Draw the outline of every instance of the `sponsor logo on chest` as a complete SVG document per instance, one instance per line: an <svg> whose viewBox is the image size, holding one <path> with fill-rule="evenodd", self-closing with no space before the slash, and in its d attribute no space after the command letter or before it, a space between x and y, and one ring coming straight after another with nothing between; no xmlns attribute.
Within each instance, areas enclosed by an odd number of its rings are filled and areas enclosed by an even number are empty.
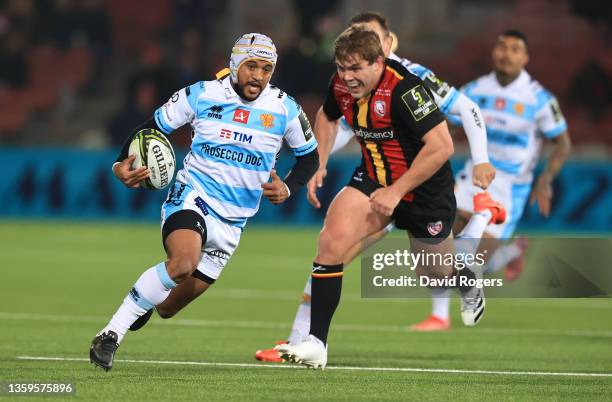
<svg viewBox="0 0 612 402"><path fill-rule="evenodd" d="M388 140L394 138L394 132L391 127L379 129L370 129L359 127L354 127L353 130L355 134L359 139L366 140Z"/></svg>
<svg viewBox="0 0 612 402"><path fill-rule="evenodd" d="M273 114L265 113L260 115L260 120L263 127L267 129L274 127L274 118Z"/></svg>
<svg viewBox="0 0 612 402"><path fill-rule="evenodd" d="M381 100L376 100L374 103L374 112L380 117L384 117L386 112L386 102Z"/></svg>
<svg viewBox="0 0 612 402"><path fill-rule="evenodd" d="M243 124L247 124L249 119L250 111L245 110L240 108L239 108L234 111L233 119L231 119L235 122L241 123Z"/></svg>
<svg viewBox="0 0 612 402"><path fill-rule="evenodd" d="M495 100L494 105L495 109L500 110L506 109L505 108L506 106L506 102L504 98L498 97Z"/></svg>
<svg viewBox="0 0 612 402"><path fill-rule="evenodd" d="M208 114L207 112L207 117L216 119L221 120L222 118L223 107L219 105L215 105L210 108Z"/></svg>
<svg viewBox="0 0 612 402"><path fill-rule="evenodd" d="M248 143L252 143L253 135L249 135L245 133L229 130L224 128L220 130L220 134L219 137L225 139L233 139L234 141Z"/></svg>

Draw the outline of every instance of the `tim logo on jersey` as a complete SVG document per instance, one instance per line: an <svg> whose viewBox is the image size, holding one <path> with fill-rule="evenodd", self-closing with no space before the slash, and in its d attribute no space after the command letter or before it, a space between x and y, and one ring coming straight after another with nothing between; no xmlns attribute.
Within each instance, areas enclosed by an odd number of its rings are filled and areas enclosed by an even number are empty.
<svg viewBox="0 0 612 402"><path fill-rule="evenodd" d="M232 120L239 123L246 124L248 123L249 116L251 112L240 108L234 111L233 119Z"/></svg>
<svg viewBox="0 0 612 402"><path fill-rule="evenodd" d="M252 143L252 139L253 137L254 136L243 133L226 129L221 129L220 134L220 138L228 139L232 139L235 141L248 143Z"/></svg>

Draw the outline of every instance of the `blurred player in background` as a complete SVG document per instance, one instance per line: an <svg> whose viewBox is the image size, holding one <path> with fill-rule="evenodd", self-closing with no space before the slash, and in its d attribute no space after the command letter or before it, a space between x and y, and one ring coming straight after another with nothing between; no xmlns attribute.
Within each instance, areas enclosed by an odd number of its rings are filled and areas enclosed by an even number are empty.
<svg viewBox="0 0 612 402"><path fill-rule="evenodd" d="M191 151L187 156L162 208L162 238L168 259L145 271L136 282L111 320L93 339L90 350L90 362L108 371L112 368L115 353L128 329L137 330L145 324L155 308L163 318L169 318L208 289L218 278L237 246L246 220L257 212L262 195L275 204L281 203L312 177L318 167L317 143L305 114L294 100L283 91L269 84L277 59L276 49L271 39L262 34L252 33L239 37L232 50L229 66L217 74L216 80L198 82L175 93L166 104L155 111L154 116L133 132L148 128L168 134L188 123L193 127ZM135 156L127 154L133 134L128 139L112 171L128 187L136 187L149 175L146 168L130 169ZM298 160L283 182L273 170L275 159L284 139Z"/></svg>
<svg viewBox="0 0 612 402"><path fill-rule="evenodd" d="M568 156L571 148L571 142L566 123L555 97L530 76L525 68L529 60L527 37L517 30L507 30L498 37L492 51L493 71L463 86L462 92L479 105L483 113L488 137L488 155L497 172L496 178L488 189L492 198L502 203L509 213L504 224L486 227L485 235L489 259L485 268L485 274L494 272L506 267L506 280L514 280L522 272L526 240L520 238L502 246L503 240L511 238L530 198L531 204L538 203L540 213L547 218L550 212L552 195L552 183ZM456 193L458 208L455 230L460 230L474 213L473 205L472 168L474 161L468 159L462 171L457 176ZM413 326L412 330L423 331L444 330L450 328L449 311L449 290L434 289L432 314L421 322ZM542 136L554 145L548 163L534 184L534 170L540 156ZM455 124L462 124L460 120L451 115L449 119Z"/></svg>
<svg viewBox="0 0 612 402"><path fill-rule="evenodd" d="M321 185L326 175L326 164L337 132L339 119L344 116L358 138L362 151L362 164L357 167L349 184L340 191L328 209L323 228L318 239L318 252L312 267L311 318L309 335L298 344L288 343L276 347L283 359L313 367L325 367L327 360L327 338L332 318L340 298L345 255L365 238L383 229L393 220L398 228L407 230L412 249L431 254L446 255L455 253L455 243L452 238L451 227L455 217L455 202L452 173L448 159L453 151L453 143L443 116L433 99L433 95L421 79L411 73L399 62L386 58L378 35L367 27L357 24L346 29L335 41L335 59L337 71L332 78L325 103L318 111L315 124L315 134L319 143L320 168L308 184L310 200L316 200L316 188ZM461 312L466 325L475 325L484 310L484 294L482 288L466 285L458 287L462 297ZM477 277L471 266L461 267L448 262L439 262L431 266L417 265L416 272L419 277L440 279ZM503 214L503 208L492 201L483 213L479 231L474 225L468 237L479 238L490 221ZM475 252L461 249L462 254Z"/></svg>
<svg viewBox="0 0 612 402"><path fill-rule="evenodd" d="M474 184L481 189L486 189L494 177L496 172L488 160L486 132L483 123L483 117L478 106L467 97L445 82L436 77L432 71L421 65L399 57L391 50L398 45L388 27L386 18L378 12L367 11L357 14L350 19L350 26L362 25L375 32L379 38L385 57L398 62L412 74L418 76L431 92L438 107L444 114L458 116L463 125L470 147L473 163L471 176ZM287 343L298 343L307 336L310 328L311 298L311 278L309 277L305 287L303 296L295 317ZM389 224L385 229L377 232L358 243L344 256L345 265L349 263L358 255L393 229L393 224ZM335 152L345 146L349 141L355 137L353 130L343 117L339 120L337 135L331 153ZM278 352L273 348L256 351L255 358L261 361L281 362ZM309 201L318 209L320 205L315 193L309 193ZM486 210L484 204L478 206Z"/></svg>

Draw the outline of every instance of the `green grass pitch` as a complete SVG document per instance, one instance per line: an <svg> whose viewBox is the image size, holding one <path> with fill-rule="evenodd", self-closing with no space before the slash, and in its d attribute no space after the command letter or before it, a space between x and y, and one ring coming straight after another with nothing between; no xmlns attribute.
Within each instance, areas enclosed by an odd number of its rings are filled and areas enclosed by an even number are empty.
<svg viewBox="0 0 612 402"><path fill-rule="evenodd" d="M114 370L107 373L90 365L87 359L91 338L108 320L141 272L161 260L163 254L158 225L0 221L1 300L0 315L0 381L74 382L77 393L64 399L141 400L257 400L284 399L317 400L427 399L444 400L612 400L612 302L608 299L489 299L486 316L478 327L469 329L461 326L456 299L452 303L453 329L445 334L413 334L405 328L429 313L429 300L373 300L360 298L358 261L346 269L343 297L332 326L329 350L329 368L324 371L263 367L253 359L254 351L286 337L314 254L316 229L246 227L240 246L217 284L175 318L165 321L155 316L143 330L128 335L117 353ZM59 358L76 360L27 360L22 356ZM578 373L574 375L546 375L542 373ZM192 362L188 364L164 364L160 362ZM609 374L605 376L577 375L590 373ZM394 369L424 369L408 371Z"/></svg>

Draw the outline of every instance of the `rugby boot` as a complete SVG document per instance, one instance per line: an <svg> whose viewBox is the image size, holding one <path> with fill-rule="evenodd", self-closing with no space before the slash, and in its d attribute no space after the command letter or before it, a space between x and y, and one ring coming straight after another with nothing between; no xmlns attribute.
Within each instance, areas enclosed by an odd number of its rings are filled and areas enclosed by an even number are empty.
<svg viewBox="0 0 612 402"><path fill-rule="evenodd" d="M275 347L280 356L284 361L301 364L311 368L319 368L324 369L327 362L327 348L325 344L311 333L299 344L283 344Z"/></svg>
<svg viewBox="0 0 612 402"><path fill-rule="evenodd" d="M415 332L426 332L447 331L451 328L450 320L441 318L434 315L429 315L427 318L420 322L410 326L409 330Z"/></svg>
<svg viewBox="0 0 612 402"><path fill-rule="evenodd" d="M90 349L90 360L94 365L102 368L106 371L112 370L114 355L118 347L119 347L117 334L113 331L108 331L98 335L93 340Z"/></svg>
<svg viewBox="0 0 612 402"><path fill-rule="evenodd" d="M481 192L474 195L473 201L474 205L474 212L476 213L481 212L485 210L489 210L491 212L492 216L488 224L501 224L505 222L506 218L506 210L501 203L493 200L488 192Z"/></svg>
<svg viewBox="0 0 612 402"><path fill-rule="evenodd" d="M465 326L475 326L483 318L485 307L485 300L483 288L478 288L475 286L467 291L461 293L461 314L462 320Z"/></svg>
<svg viewBox="0 0 612 402"><path fill-rule="evenodd" d="M280 356L278 351L274 348L269 348L271 349L257 350L255 354L255 359L259 361L266 362L282 363L284 361ZM286 341L277 341L275 346L283 345L289 343Z"/></svg>

